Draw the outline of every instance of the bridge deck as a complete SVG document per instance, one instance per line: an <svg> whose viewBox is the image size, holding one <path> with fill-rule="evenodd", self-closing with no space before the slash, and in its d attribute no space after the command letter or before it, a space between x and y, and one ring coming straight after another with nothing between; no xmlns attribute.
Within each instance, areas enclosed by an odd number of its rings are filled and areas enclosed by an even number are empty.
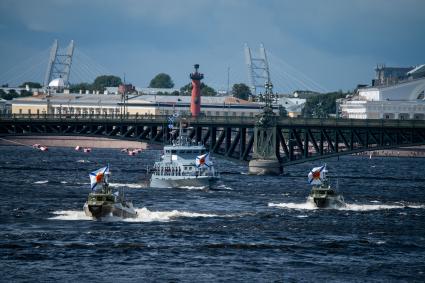
<svg viewBox="0 0 425 283"><path fill-rule="evenodd" d="M276 116L276 158L284 164L292 164L310 160L364 151L419 145L425 144L425 120L375 120L329 119L281 118ZM176 135L175 131L169 128L167 116L143 116L107 117L100 115L72 116L66 115L14 115L0 117L0 135L72 135L105 137L148 142L153 143L163 143L168 141ZM190 127L190 138L205 144L213 153L229 158L248 161L252 158L252 152L254 137L255 117L248 117L219 116L215 117L184 118Z"/></svg>

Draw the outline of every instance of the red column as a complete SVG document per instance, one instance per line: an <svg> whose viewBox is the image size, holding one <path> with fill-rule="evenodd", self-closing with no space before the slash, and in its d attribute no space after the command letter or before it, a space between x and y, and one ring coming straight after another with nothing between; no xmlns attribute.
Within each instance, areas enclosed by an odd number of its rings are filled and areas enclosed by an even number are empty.
<svg viewBox="0 0 425 283"><path fill-rule="evenodd" d="M191 103L190 110L191 108L191 113L193 117L198 117L200 113L201 99L201 91L200 87L201 83L201 79L203 79L203 74L202 74L198 72L199 64L195 64L194 66L195 68L195 72L190 74L190 78L192 79L192 86Z"/></svg>

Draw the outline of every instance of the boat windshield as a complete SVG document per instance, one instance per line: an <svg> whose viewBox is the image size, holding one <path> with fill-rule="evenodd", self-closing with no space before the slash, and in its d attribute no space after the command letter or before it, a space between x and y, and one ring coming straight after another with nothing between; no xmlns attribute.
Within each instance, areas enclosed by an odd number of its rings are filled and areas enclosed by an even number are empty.
<svg viewBox="0 0 425 283"><path fill-rule="evenodd" d="M318 189L314 190L314 194L323 195L327 194L328 195L333 195L334 193L334 191L332 190L316 190Z"/></svg>

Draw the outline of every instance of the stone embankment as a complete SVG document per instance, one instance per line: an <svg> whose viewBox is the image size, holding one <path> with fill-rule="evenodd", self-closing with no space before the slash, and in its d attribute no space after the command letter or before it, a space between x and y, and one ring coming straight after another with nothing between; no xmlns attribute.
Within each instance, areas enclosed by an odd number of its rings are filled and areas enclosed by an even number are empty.
<svg viewBox="0 0 425 283"><path fill-rule="evenodd" d="M425 148L424 146L420 146L418 147L413 147L399 148L383 150L369 151L359 153L354 154L360 156L377 157L420 157L425 158Z"/></svg>

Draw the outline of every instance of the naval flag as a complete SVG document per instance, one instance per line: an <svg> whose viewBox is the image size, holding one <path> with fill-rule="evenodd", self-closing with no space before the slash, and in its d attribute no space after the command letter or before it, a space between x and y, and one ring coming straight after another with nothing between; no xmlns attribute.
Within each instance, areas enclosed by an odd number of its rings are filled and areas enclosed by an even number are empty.
<svg viewBox="0 0 425 283"><path fill-rule="evenodd" d="M105 176L106 175L110 174L109 169L109 163L108 165L90 173L89 175L90 179L91 187L92 190L95 190L96 186L102 182L104 180Z"/></svg>
<svg viewBox="0 0 425 283"><path fill-rule="evenodd" d="M311 170L308 175L308 182L313 185L320 185L325 177L325 173L327 172L326 168L326 164L320 167L316 167Z"/></svg>
<svg viewBox="0 0 425 283"><path fill-rule="evenodd" d="M209 153L207 153L196 157L196 166L199 168L209 167L213 164L212 163L209 158Z"/></svg>

